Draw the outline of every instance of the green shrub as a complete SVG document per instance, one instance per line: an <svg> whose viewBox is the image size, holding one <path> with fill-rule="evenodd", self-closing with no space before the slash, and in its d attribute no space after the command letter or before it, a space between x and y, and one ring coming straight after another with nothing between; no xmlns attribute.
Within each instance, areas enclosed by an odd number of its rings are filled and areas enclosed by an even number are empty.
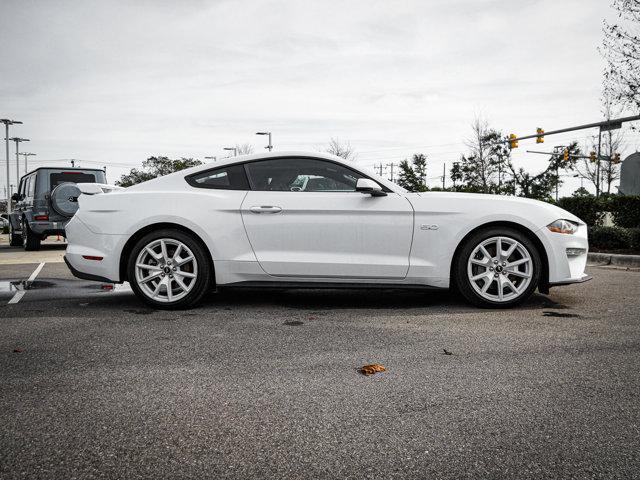
<svg viewBox="0 0 640 480"><path fill-rule="evenodd" d="M618 227L599 227L597 226L588 228L589 245L594 248L602 250L619 250L632 248L631 245L631 235L629 230Z"/></svg>
<svg viewBox="0 0 640 480"><path fill-rule="evenodd" d="M599 199L594 196L577 196L575 197L565 197L558 200L557 205L575 215L585 222L588 226L598 226L602 224L605 212L604 203Z"/></svg>
<svg viewBox="0 0 640 480"><path fill-rule="evenodd" d="M2 234L8 234L9 232L9 228L8 226L4 226L3 228L2 226Z"/></svg>
<svg viewBox="0 0 640 480"><path fill-rule="evenodd" d="M639 250L640 252L640 228L634 228L628 230L630 239L630 247L635 250Z"/></svg>
<svg viewBox="0 0 640 480"><path fill-rule="evenodd" d="M607 201L608 210L612 213L614 223L619 227L630 228L636 228L640 227L640 195L631 196L621 195L617 195L615 196L611 196Z"/></svg>

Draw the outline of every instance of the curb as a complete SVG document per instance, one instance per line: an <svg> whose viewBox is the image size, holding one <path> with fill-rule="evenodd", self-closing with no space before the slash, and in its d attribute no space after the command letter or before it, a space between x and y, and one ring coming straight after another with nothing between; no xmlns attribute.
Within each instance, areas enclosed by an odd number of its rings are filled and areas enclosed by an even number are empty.
<svg viewBox="0 0 640 480"><path fill-rule="evenodd" d="M640 255L627 255L603 253L588 253L588 264L591 265L599 265L597 266L607 265L625 267L640 267Z"/></svg>

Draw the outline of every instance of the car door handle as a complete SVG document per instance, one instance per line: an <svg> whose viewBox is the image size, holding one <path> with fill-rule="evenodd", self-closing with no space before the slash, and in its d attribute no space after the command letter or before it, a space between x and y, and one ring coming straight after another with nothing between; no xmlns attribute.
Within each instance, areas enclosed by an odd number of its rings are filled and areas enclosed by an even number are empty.
<svg viewBox="0 0 640 480"><path fill-rule="evenodd" d="M273 214L282 212L282 208L278 206L253 206L249 208L252 213L262 214L260 213L271 213Z"/></svg>

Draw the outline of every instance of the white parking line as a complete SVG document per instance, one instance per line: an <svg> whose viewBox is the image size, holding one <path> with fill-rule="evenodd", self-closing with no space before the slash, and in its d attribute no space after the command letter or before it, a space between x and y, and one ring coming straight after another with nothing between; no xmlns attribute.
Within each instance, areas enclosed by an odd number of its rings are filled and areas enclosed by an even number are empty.
<svg viewBox="0 0 640 480"><path fill-rule="evenodd" d="M15 295L9 300L8 304L15 304L19 302L26 293L26 290L20 290L15 293ZM44 266L46 262L41 262L38 266L32 273L28 279L27 283L33 282Z"/></svg>

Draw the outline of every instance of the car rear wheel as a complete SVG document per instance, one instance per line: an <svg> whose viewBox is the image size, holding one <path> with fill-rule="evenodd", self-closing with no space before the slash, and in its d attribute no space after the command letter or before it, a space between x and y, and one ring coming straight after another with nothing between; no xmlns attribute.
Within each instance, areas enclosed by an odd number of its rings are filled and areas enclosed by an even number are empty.
<svg viewBox="0 0 640 480"><path fill-rule="evenodd" d="M466 300L475 305L487 308L506 308L514 306L526 300L534 291L539 281L541 273L541 264L540 255L536 247L528 237L517 230L508 228L491 228L478 232L468 239L457 256L454 275L455 285Z"/></svg>
<svg viewBox="0 0 640 480"><path fill-rule="evenodd" d="M177 230L165 229L148 234L138 241L131 252L128 263L128 278L134 292L146 303L156 308L169 309L189 308L197 303L208 289L212 276L212 270L208 256L200 243L190 235Z"/></svg>
<svg viewBox="0 0 640 480"><path fill-rule="evenodd" d="M30 228L28 224L24 218L22 224L22 243L25 251L36 251L40 249L41 243L41 237L34 233Z"/></svg>

